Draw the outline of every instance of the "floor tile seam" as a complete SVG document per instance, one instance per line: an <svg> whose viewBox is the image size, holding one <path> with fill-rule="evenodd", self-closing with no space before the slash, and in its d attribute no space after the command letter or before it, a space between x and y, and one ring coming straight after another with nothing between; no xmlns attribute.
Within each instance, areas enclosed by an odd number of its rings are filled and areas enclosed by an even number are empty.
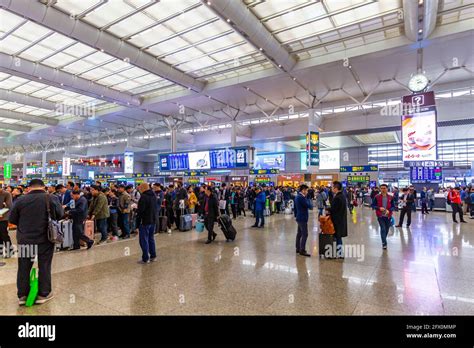
<svg viewBox="0 0 474 348"><path fill-rule="evenodd" d="M92 304L98 305L102 307L104 307L108 309L119 313L125 314L127 314L123 312L109 307L108 306L103 304L96 301L95 300L83 295L84 294L72 294L76 297L79 297L83 299ZM65 293L69 292L69 290L61 286L55 286L55 289L59 289L61 292L65 292ZM56 290L52 293L56 293L57 292Z"/></svg>

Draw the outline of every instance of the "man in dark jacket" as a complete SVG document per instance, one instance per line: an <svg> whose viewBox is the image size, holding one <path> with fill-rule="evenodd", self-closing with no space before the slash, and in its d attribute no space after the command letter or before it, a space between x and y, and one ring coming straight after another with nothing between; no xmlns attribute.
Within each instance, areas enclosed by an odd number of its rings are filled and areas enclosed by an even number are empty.
<svg viewBox="0 0 474 348"><path fill-rule="evenodd" d="M156 220L156 209L157 199L155 193L150 188L149 183L143 183L139 185L140 198L138 202L137 213L137 221L139 228L139 241L142 252L142 259L138 263L145 264L156 261L156 249L154 235Z"/></svg>
<svg viewBox="0 0 474 348"><path fill-rule="evenodd" d="M208 232L208 238L205 244L210 244L216 238L217 234L213 231L214 225L219 215L219 210L217 200L210 187L206 186L205 190L204 213L204 221L206 228Z"/></svg>
<svg viewBox="0 0 474 348"><path fill-rule="evenodd" d="M347 202L342 192L342 183L338 181L334 181L332 187L332 191L334 195L329 210L330 215L334 226L337 249L337 258L344 258L343 253L343 245L342 238L348 236L347 229Z"/></svg>
<svg viewBox="0 0 474 348"><path fill-rule="evenodd" d="M156 233L160 232L160 222L161 208L164 198L164 194L160 183L154 183L153 186L153 190L155 194L156 199L156 203L155 220L156 221L155 232Z"/></svg>
<svg viewBox="0 0 474 348"><path fill-rule="evenodd" d="M73 222L72 226L73 234L73 250L77 250L80 249L80 240L84 241L87 245L87 249L90 249L95 242L84 234L84 222L87 218L88 206L87 201L81 194L80 190L76 190L72 192L72 198L74 201L74 207L68 211L69 216L71 217Z"/></svg>
<svg viewBox="0 0 474 348"><path fill-rule="evenodd" d="M176 195L174 205L176 213L176 228L179 229L180 219L182 214L184 210L185 209L181 208L183 205L179 203L184 202L184 207L186 207L187 196L187 192L185 188L183 187L183 183L179 181L177 182Z"/></svg>
<svg viewBox="0 0 474 348"><path fill-rule="evenodd" d="M107 242L108 233L107 228L107 220L110 216L107 198L100 187L96 185L91 185L91 191L93 198L89 208L89 214L91 219L96 221L97 229L101 234L101 238L98 244Z"/></svg>
<svg viewBox="0 0 474 348"><path fill-rule="evenodd" d="M265 207L266 199L265 193L262 191L260 187L256 188L255 210L256 221L254 225L252 225L252 227L263 228L265 223L264 216L264 211Z"/></svg>
<svg viewBox="0 0 474 348"><path fill-rule="evenodd" d="M308 222L309 216L308 211L313 209L311 199L307 198L308 192L308 186L303 184L300 188L295 200L295 212L297 224L298 226L296 240L296 253L308 257L312 256L306 251L306 243L308 236Z"/></svg>
<svg viewBox="0 0 474 348"><path fill-rule="evenodd" d="M29 192L18 199L13 207L9 218L9 222L17 226L18 260L18 266L17 283L19 304L24 305L30 290L30 272L36 255L38 259L39 275L39 289L36 303L39 304L45 303L53 298L51 283L51 269L54 250L54 244L49 241L48 236L48 204L52 220L60 220L65 213L58 201L54 200L46 193L43 181L39 179L33 179L30 183Z"/></svg>

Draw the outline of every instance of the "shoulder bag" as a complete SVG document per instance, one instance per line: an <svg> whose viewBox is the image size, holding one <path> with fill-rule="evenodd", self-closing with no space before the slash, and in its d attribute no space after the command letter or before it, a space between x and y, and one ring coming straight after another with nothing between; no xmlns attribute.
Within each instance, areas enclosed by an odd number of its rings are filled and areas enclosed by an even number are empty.
<svg viewBox="0 0 474 348"><path fill-rule="evenodd" d="M48 240L52 243L59 244L63 243L64 239L64 233L61 228L61 226L59 222L52 219L51 215L50 204L50 199L47 193L46 196L46 200L48 219L48 224L47 228L48 236Z"/></svg>

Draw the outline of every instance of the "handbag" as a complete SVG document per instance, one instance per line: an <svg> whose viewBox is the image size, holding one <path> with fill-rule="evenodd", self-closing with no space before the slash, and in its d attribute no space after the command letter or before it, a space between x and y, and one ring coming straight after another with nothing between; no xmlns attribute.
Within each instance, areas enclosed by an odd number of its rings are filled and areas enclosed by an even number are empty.
<svg viewBox="0 0 474 348"><path fill-rule="evenodd" d="M324 234L335 234L335 229L331 218L330 215L325 215L327 216L321 216L319 217L319 221L321 225L321 233Z"/></svg>
<svg viewBox="0 0 474 348"><path fill-rule="evenodd" d="M38 295L39 289L39 283L38 278L36 275L36 268L32 267L30 274L30 290L28 294L25 306L29 307L33 306L35 302Z"/></svg>
<svg viewBox="0 0 474 348"><path fill-rule="evenodd" d="M204 231L204 223L205 222L197 220L195 227L196 231L196 232L200 233Z"/></svg>
<svg viewBox="0 0 474 348"><path fill-rule="evenodd" d="M226 209L227 201L225 200L220 200L219 203L219 209L223 210Z"/></svg>
<svg viewBox="0 0 474 348"><path fill-rule="evenodd" d="M48 219L47 234L48 232L48 240L52 243L58 244L62 244L64 240L64 233L59 222L54 220L51 218L50 201L50 200L47 194L46 196L46 200Z"/></svg>

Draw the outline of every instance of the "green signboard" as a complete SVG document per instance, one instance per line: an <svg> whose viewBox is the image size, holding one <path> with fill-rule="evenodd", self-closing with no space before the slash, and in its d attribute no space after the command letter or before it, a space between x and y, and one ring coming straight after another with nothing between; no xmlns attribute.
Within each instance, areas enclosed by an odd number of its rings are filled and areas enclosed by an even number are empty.
<svg viewBox="0 0 474 348"><path fill-rule="evenodd" d="M12 175L12 164L8 162L5 162L4 165L4 179L11 179Z"/></svg>

